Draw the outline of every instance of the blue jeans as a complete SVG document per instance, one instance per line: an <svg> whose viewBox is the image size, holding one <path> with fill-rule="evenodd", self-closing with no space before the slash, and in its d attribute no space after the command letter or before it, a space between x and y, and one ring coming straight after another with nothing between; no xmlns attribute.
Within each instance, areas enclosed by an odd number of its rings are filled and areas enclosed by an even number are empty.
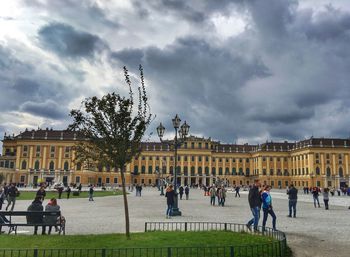
<svg viewBox="0 0 350 257"><path fill-rule="evenodd" d="M168 204L167 206L166 215L168 216L172 216L172 212L173 204Z"/></svg>
<svg viewBox="0 0 350 257"><path fill-rule="evenodd" d="M215 205L215 196L214 196L212 197L211 198L211 205Z"/></svg>
<svg viewBox="0 0 350 257"><path fill-rule="evenodd" d="M314 206L316 209L316 201L318 205L319 208L320 206L318 195L317 197L314 196L313 198L314 202Z"/></svg>
<svg viewBox="0 0 350 257"><path fill-rule="evenodd" d="M264 213L263 217L262 230L265 231L265 227L268 216L268 214L270 214L272 218L272 221L273 229L276 230L276 216L272 208L263 208L263 215Z"/></svg>
<svg viewBox="0 0 350 257"><path fill-rule="evenodd" d="M246 224L250 227L253 223L254 225L254 230L258 230L258 224L260 217L260 208L258 207L253 207L255 208L251 208L251 211L253 215L253 218Z"/></svg>
<svg viewBox="0 0 350 257"><path fill-rule="evenodd" d="M292 199L294 200L289 200L289 215L291 218L292 214L292 210L293 212L293 216L296 217L296 209L297 199Z"/></svg>

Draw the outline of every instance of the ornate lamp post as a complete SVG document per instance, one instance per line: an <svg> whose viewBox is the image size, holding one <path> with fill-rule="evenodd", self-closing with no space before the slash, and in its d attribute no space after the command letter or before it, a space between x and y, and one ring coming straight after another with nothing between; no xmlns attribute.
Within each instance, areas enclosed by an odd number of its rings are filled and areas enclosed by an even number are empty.
<svg viewBox="0 0 350 257"><path fill-rule="evenodd" d="M185 140L188 134L190 126L186 123L186 120L180 127L181 120L176 113L176 116L172 120L173 126L175 130L175 136L173 144L174 145L175 157L175 167L174 184L175 198L172 215L175 216L181 216L181 212L178 207L177 186L177 175L178 171L177 166L177 150ZM160 124L157 128L157 133L161 141L162 142L163 142L162 138L163 138L165 127L164 127L161 122ZM178 132L180 137L178 140ZM179 127L181 129L178 131ZM168 143L170 143L169 140Z"/></svg>

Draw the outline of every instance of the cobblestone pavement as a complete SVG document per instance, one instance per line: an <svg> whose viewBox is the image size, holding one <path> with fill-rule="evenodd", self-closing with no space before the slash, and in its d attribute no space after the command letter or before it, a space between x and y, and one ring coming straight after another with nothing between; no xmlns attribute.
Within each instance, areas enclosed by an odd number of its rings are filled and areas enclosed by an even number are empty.
<svg viewBox="0 0 350 257"><path fill-rule="evenodd" d="M330 198L330 210L325 210L322 203L323 199L320 196L321 208L314 208L311 195L304 195L299 193L299 198L297 206L297 218L288 218L288 201L284 190L272 190L273 205L277 218L277 228L287 233L287 240L296 257L307 256L332 256L336 257L349 256L350 230L350 222L349 215L350 197L344 196L335 196ZM109 197L95 198L95 202L90 202L86 199L62 199L58 202L67 220L66 234L95 234L125 232L123 200L122 196ZM227 198L225 207L210 206L208 197L203 196L203 192L198 189L191 189L189 200L179 200L179 206L183 216L173 217L170 221L212 221L223 222L246 223L251 216L247 200L248 191L241 191L241 197L234 197L234 193L229 192ZM144 222L149 221L165 221L165 198L160 196L157 188L145 188L142 192L142 197L136 197L135 192L131 192L128 196L131 226L132 232L140 232L144 230ZM25 210L31 201L17 201L15 210ZM23 234L30 234L32 231L24 231L28 228L21 228ZM271 218L269 218L266 226L271 226Z"/></svg>

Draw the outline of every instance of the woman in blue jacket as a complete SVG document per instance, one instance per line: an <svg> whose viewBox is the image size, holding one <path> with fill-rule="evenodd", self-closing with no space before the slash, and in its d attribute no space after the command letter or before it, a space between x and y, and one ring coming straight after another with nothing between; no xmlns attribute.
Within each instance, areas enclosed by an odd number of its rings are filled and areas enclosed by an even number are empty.
<svg viewBox="0 0 350 257"><path fill-rule="evenodd" d="M272 219L273 230L276 231L276 216L273 210L272 203L272 199L270 193L271 186L267 185L266 185L263 192L261 196L262 197L262 201L263 217L262 230L265 231L265 227L268 215L269 214L271 215Z"/></svg>

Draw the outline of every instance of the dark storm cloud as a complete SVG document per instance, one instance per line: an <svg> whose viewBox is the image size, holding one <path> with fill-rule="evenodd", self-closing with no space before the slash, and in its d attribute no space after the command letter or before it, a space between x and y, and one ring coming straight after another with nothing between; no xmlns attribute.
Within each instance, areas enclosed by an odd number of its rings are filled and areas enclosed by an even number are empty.
<svg viewBox="0 0 350 257"><path fill-rule="evenodd" d="M106 26L114 29L120 27L120 25L116 18L108 18L106 12L109 11L103 9L93 0L83 0L79 1L73 0L66 0L54 1L46 0L42 1L36 0L22 0L23 4L29 7L31 7L36 11L41 10L48 11L53 14L68 22L78 24L82 27L101 26Z"/></svg>
<svg viewBox="0 0 350 257"><path fill-rule="evenodd" d="M65 119L69 110L66 107L71 100L78 91L73 87L69 85L65 85L61 82L49 77L45 70L40 65L36 66L29 62L20 61L16 56L16 51L12 51L7 47L0 45L0 86L1 90L0 99L0 108L3 115L7 112L17 111L29 113L39 117L49 118L57 120Z"/></svg>
<svg viewBox="0 0 350 257"><path fill-rule="evenodd" d="M305 30L306 35L311 39L336 41L341 40L349 40L350 38L349 32L350 28L350 13L344 13L329 6L328 6L326 11L324 11L313 17L308 16L308 26Z"/></svg>
<svg viewBox="0 0 350 257"><path fill-rule="evenodd" d="M22 104L19 109L20 111L29 113L33 115L52 119L64 119L68 117L69 112L68 108L64 108L55 102L51 100L48 100L44 102L35 102L29 101Z"/></svg>
<svg viewBox="0 0 350 257"><path fill-rule="evenodd" d="M231 6L242 7L244 0L224 0L220 1L210 0L193 1L179 0L154 0L148 1L136 0L132 0L133 5L137 12L141 18L151 17L151 12L156 12L168 15L168 16L172 15L176 17L179 17L188 21L195 24L200 24L208 20L209 16L213 13L217 12L223 15L229 15Z"/></svg>
<svg viewBox="0 0 350 257"><path fill-rule="evenodd" d="M53 23L43 26L39 31L39 38L43 45L47 48L61 56L68 57L76 58L85 57L93 57L94 53L102 50L106 47L104 43L96 36L85 32L77 31L71 26L59 23Z"/></svg>
<svg viewBox="0 0 350 257"><path fill-rule="evenodd" d="M146 77L151 82L149 89L153 98L157 99L154 105L159 101L165 105L161 107L160 116L170 113L186 114L188 120L195 121L192 132L200 133L205 131L210 135L219 137L218 133L223 134L227 137L233 138L233 124L240 113L244 113L244 107L238 91L250 79L269 76L268 70L259 58L245 58L238 54L234 54L228 49L223 49L211 45L203 39L189 37L180 39L163 49L152 47L142 49L129 49L114 53L112 57L125 64L129 67L137 67L138 62L144 64Z"/></svg>

